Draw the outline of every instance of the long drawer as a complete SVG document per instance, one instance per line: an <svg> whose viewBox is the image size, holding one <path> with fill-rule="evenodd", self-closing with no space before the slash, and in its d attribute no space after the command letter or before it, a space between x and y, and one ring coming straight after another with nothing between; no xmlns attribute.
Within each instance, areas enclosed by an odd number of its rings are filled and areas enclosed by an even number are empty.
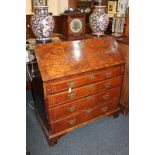
<svg viewBox="0 0 155 155"><path fill-rule="evenodd" d="M70 128L74 128L74 126L76 126L82 123L86 122L99 116L102 115L106 114L106 113L116 109L117 106L118 108L118 100L114 100L114 101L107 102L98 106L96 106L93 108L89 108L84 110L80 113L72 115L63 119L56 121L53 123L51 123L52 134L58 133L62 131L66 130Z"/></svg>
<svg viewBox="0 0 155 155"><path fill-rule="evenodd" d="M120 93L120 86L101 92L97 93L97 94L86 97L83 98L78 100L74 101L61 105L51 108L50 107L49 113L50 121L54 121L61 118L66 117L66 116L77 112L84 109L93 107L105 102L109 101L115 98L117 98L118 100Z"/></svg>
<svg viewBox="0 0 155 155"><path fill-rule="evenodd" d="M117 77L110 79L99 82L89 85L84 86L77 88L74 89L70 92L66 91L58 93L53 95L49 95L47 98L48 102L48 106L56 106L56 105L71 101L86 96L99 92L105 90L110 89L112 88L120 85L122 80L122 76L118 76L120 77Z"/></svg>
<svg viewBox="0 0 155 155"><path fill-rule="evenodd" d="M115 77L121 75L122 75L123 72L122 67L113 67L115 68L111 68L105 69L101 71L95 71L92 73L88 73L82 76L80 76L76 78L72 78L68 80L65 80L53 82L48 82L46 85L47 94L49 94L59 92L65 90L69 88L74 88L84 85L93 83L99 81Z"/></svg>

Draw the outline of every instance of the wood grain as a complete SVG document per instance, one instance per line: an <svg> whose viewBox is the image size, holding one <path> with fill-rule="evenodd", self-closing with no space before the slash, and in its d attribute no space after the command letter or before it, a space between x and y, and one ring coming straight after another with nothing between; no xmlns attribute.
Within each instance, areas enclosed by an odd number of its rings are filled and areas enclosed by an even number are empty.
<svg viewBox="0 0 155 155"><path fill-rule="evenodd" d="M103 91L94 95L88 96L84 98L70 102L59 106L53 107L55 108L50 108L49 112L50 114L50 119L53 123L54 121L67 116L68 115L70 115L80 111L84 109L90 108L96 106L100 104L108 101L112 99L119 99L120 91L120 86L119 86L106 91Z"/></svg>
<svg viewBox="0 0 155 155"><path fill-rule="evenodd" d="M70 93L67 91L62 92L51 95L50 94L47 98L48 102L48 105L53 107L54 106L68 102L80 98L96 93L104 90L107 90L120 85L122 81L122 76L118 76L118 77L112 79L106 80L99 82L98 82L94 84L88 85L73 89Z"/></svg>
<svg viewBox="0 0 155 155"><path fill-rule="evenodd" d="M123 71L121 66L117 66L113 68L109 68L95 71L91 72L88 72L80 76L72 77L71 77L68 79L64 79L52 80L45 84L46 86L46 90L48 95L58 92L62 91L67 90L70 88L76 88L84 85L89 84L103 80L104 80L118 76L123 74Z"/></svg>
<svg viewBox="0 0 155 155"><path fill-rule="evenodd" d="M121 42L119 43L120 49L122 52L126 62L125 67L123 79L121 94L120 100L121 106L121 112L125 115L127 115L129 110L129 45L128 45L125 43Z"/></svg>
<svg viewBox="0 0 155 155"><path fill-rule="evenodd" d="M122 81L124 74L124 68L125 60L123 57L122 51L114 38L110 36L105 36L101 38L97 38L93 36L86 38L88 39L73 41L65 41L53 42L46 44L37 44L35 50L36 55L42 81L39 81L42 86L43 97L42 95L43 102L39 103L45 105L46 114L43 118L47 118L48 122L47 130L44 129L48 138L49 145L55 144L60 137L68 132L88 123L105 116L112 115L116 116L119 114L120 108L119 102L122 85ZM37 83L36 87L39 92L38 84ZM39 104L38 107L42 107ZM36 94L38 93L36 90ZM39 98L42 96L38 96Z"/></svg>
<svg viewBox="0 0 155 155"><path fill-rule="evenodd" d="M74 41L59 42L55 43L44 44L40 44L36 46L35 51L36 56L41 73L43 81L46 81L71 75L98 69L112 66L125 63L123 60L122 55L119 51L117 42L114 38L109 36L104 36L106 37L100 38L90 39Z"/></svg>
<svg viewBox="0 0 155 155"><path fill-rule="evenodd" d="M109 105L113 104L116 105L114 106L118 105L118 101L114 101L110 103L107 102L98 106L94 106L96 107L86 109L81 112L72 115L63 119L56 121L55 122L51 124L53 134L58 133L64 130L67 130L68 128L72 128L77 125L90 120L99 116L107 113L115 109L117 109L113 106L114 107L109 108L111 107ZM110 110L108 109L110 108Z"/></svg>

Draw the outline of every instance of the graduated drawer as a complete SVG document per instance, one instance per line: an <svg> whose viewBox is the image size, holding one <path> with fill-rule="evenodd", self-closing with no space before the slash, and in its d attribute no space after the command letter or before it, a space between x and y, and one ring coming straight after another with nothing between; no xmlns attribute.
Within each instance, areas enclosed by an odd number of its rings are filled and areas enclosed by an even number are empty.
<svg viewBox="0 0 155 155"><path fill-rule="evenodd" d="M54 121L56 122L51 123L52 133L53 134L61 132L67 130L71 128L73 128L83 123L91 120L95 118L105 114L111 111L116 110L109 107L112 105L116 105L113 107L118 107L118 100L113 100L115 101L107 102L105 103L100 105L93 108L89 108L84 110L80 113L74 114L68 117L64 118L60 120Z"/></svg>
<svg viewBox="0 0 155 155"><path fill-rule="evenodd" d="M68 80L64 80L57 82L48 82L46 85L47 94L55 93L61 91L65 90L69 88L74 88L87 84L89 84L99 81L111 78L121 75L122 75L123 72L122 67L114 67L116 68L111 68L105 69L101 71L95 71L91 73L87 73L81 76L76 78L72 78Z"/></svg>
<svg viewBox="0 0 155 155"><path fill-rule="evenodd" d="M48 104L48 106L56 106L56 105L71 101L76 99L84 97L104 90L110 89L112 88L120 85L122 80L122 76L118 76L120 77L116 77L111 79L98 82L88 85L73 89L72 92L69 93L68 91L61 92L56 94L50 95L47 96Z"/></svg>
<svg viewBox="0 0 155 155"><path fill-rule="evenodd" d="M115 98L117 98L118 100L120 93L120 86L118 87L112 88L112 89L100 92L94 95L88 96L78 100L74 101L61 105L52 108L51 107L49 111L50 121L54 121L61 118L66 117L66 116L77 112L82 110L96 106L102 103L106 102Z"/></svg>

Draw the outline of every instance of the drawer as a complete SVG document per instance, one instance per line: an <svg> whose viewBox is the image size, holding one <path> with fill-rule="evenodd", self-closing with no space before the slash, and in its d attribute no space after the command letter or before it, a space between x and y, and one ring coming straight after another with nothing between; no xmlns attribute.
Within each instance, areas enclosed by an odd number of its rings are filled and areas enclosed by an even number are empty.
<svg viewBox="0 0 155 155"><path fill-rule="evenodd" d="M82 120L82 122L88 121L95 118L96 117L97 117L106 113L109 112L109 104L112 104L109 102L108 104L107 102L99 106L92 108L85 109L83 113L81 118Z"/></svg>
<svg viewBox="0 0 155 155"><path fill-rule="evenodd" d="M68 93L70 92L66 91L55 94L47 96L48 104L48 106L56 106L56 105L71 101L76 99L81 98L86 96L91 95L98 92L113 88L114 87L118 86L120 85L122 80L122 76L118 76L120 77L116 77L108 80L101 81L90 85L83 86L78 88L73 89L72 92Z"/></svg>
<svg viewBox="0 0 155 155"><path fill-rule="evenodd" d="M54 134L60 132L64 130L66 130L70 128L73 128L77 123L77 115L73 115L71 116L66 118L58 121L51 124L51 128L52 134Z"/></svg>
<svg viewBox="0 0 155 155"><path fill-rule="evenodd" d="M122 67L117 67L115 68L109 68L105 70L100 71L96 71L92 73L88 73L84 75L77 78L72 78L68 80L65 80L57 82L48 82L48 84L46 86L47 94L55 93L58 92L69 89L70 88L74 88L87 84L89 84L99 81L111 78L121 75L122 75L123 71L122 72Z"/></svg>
<svg viewBox="0 0 155 155"><path fill-rule="evenodd" d="M74 101L61 105L51 108L50 107L49 114L50 121L54 121L56 120L67 116L87 108L93 107L105 102L109 101L115 98L117 98L118 99L120 95L120 86L118 87L112 88L112 89L97 93L97 94L82 98L83 99L79 99L75 101Z"/></svg>
<svg viewBox="0 0 155 155"><path fill-rule="evenodd" d="M80 113L75 114L71 116L65 118L54 122L52 124L51 122L52 134L53 134L64 131L79 125L82 123L89 121L99 116L106 114L106 113L111 111L111 109L109 109L109 108L111 104L115 104L116 105L118 101L119 100L115 100L113 101L104 103L104 104L97 106L93 108L89 108L84 110Z"/></svg>

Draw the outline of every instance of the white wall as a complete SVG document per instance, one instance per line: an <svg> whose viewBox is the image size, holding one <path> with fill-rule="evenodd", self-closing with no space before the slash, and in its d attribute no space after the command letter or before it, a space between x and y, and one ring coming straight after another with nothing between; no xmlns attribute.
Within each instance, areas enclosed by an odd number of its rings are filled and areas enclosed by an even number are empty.
<svg viewBox="0 0 155 155"><path fill-rule="evenodd" d="M63 13L64 11L68 9L68 2L69 4L68 0L60 0L59 5L60 9L59 7L59 13Z"/></svg>
<svg viewBox="0 0 155 155"><path fill-rule="evenodd" d="M51 13L53 13L53 15L59 15L59 0L48 0L48 7L49 5L48 11Z"/></svg>
<svg viewBox="0 0 155 155"><path fill-rule="evenodd" d="M31 6L31 0L26 0L26 14L32 14L31 9L32 9Z"/></svg>
<svg viewBox="0 0 155 155"><path fill-rule="evenodd" d="M48 2L49 9L48 7L49 12L52 12L54 16L55 15L58 15L64 12L64 10L67 10L68 8L68 0L47 0ZM31 0L26 0L26 14L32 14Z"/></svg>

